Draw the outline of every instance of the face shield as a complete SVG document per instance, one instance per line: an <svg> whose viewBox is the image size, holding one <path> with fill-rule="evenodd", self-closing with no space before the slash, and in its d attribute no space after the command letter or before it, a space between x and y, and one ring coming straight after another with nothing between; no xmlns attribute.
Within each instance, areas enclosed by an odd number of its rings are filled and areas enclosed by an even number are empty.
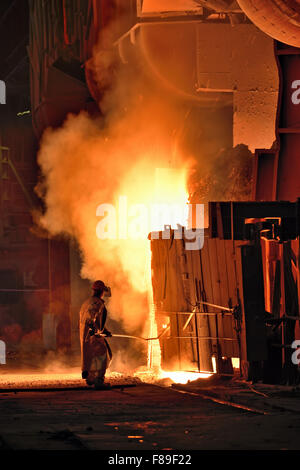
<svg viewBox="0 0 300 470"><path fill-rule="evenodd" d="M107 286L106 287L105 291L104 289L103 297L107 298L111 297L111 288Z"/></svg>

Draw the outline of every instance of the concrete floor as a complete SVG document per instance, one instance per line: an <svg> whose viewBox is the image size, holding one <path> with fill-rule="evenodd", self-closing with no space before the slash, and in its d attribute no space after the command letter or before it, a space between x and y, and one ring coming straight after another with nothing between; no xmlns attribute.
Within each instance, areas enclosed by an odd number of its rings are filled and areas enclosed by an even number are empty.
<svg viewBox="0 0 300 470"><path fill-rule="evenodd" d="M196 395L183 394L173 389L150 384L141 383L131 388L97 391L90 389L81 390L2 392L0 396L0 448L48 450L70 449L79 450L141 450L145 449L204 450L227 449L235 450L254 449L274 450L285 449L300 449L300 413L296 411L273 410L269 415L257 414L218 404Z"/></svg>

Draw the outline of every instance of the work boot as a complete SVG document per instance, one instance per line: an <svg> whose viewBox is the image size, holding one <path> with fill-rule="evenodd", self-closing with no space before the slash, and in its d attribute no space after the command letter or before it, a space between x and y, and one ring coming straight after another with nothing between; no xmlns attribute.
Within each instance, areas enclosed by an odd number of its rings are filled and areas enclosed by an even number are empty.
<svg viewBox="0 0 300 470"><path fill-rule="evenodd" d="M95 390L106 390L111 389L111 387L110 383L96 383L95 386Z"/></svg>
<svg viewBox="0 0 300 470"><path fill-rule="evenodd" d="M89 379L86 379L86 384L89 386L91 386L95 384L95 382Z"/></svg>
<svg viewBox="0 0 300 470"><path fill-rule="evenodd" d="M111 388L110 384L104 382L104 377L102 378L103 377L99 378L95 381L95 389L98 390L106 390Z"/></svg>

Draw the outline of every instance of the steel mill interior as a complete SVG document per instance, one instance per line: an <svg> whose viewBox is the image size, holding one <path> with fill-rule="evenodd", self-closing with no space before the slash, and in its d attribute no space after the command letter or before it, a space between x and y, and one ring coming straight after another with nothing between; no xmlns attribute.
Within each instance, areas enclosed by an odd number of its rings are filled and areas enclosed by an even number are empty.
<svg viewBox="0 0 300 470"><path fill-rule="evenodd" d="M300 372L300 28L300 0L0 0L0 450L79 451L101 451L99 458L106 464L143 466L142 460L126 460L125 451L137 459L140 451L149 451L143 464L178 464L174 452L180 450L186 464L202 450L299 450ZM153 452L162 456L160 461L151 460Z"/></svg>

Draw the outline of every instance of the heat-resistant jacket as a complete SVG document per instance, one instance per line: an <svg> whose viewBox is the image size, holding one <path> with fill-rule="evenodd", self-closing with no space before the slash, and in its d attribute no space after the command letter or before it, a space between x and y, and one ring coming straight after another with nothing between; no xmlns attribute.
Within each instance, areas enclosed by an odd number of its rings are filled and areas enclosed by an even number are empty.
<svg viewBox="0 0 300 470"><path fill-rule="evenodd" d="M89 333L100 333L105 332L105 324L107 315L107 311L103 300L97 297L92 296L83 303L80 312L80 340L82 356L82 371L91 371L91 367L95 368L95 364L99 364L96 367L100 370L105 373L106 368L111 357L111 352L107 342L106 342L105 338Z"/></svg>

